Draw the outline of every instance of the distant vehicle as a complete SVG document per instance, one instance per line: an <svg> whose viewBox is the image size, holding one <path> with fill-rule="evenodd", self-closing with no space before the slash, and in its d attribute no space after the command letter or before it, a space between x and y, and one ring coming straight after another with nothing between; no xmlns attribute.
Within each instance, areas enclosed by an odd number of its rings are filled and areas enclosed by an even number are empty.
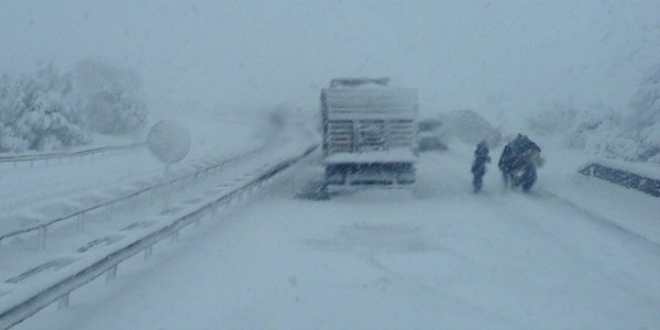
<svg viewBox="0 0 660 330"><path fill-rule="evenodd" d="M441 121L433 119L425 119L427 120L420 121L418 125L419 129L418 142L418 147L420 152L430 151L435 150L446 150L448 149L447 145L443 139L444 135L442 132L442 128L443 124Z"/></svg>
<svg viewBox="0 0 660 330"><path fill-rule="evenodd" d="M321 90L321 108L323 135L323 145L326 185L408 185L415 182L415 164L418 160L417 125L418 98L416 89L389 87L389 78L349 78L332 80L329 87Z"/></svg>

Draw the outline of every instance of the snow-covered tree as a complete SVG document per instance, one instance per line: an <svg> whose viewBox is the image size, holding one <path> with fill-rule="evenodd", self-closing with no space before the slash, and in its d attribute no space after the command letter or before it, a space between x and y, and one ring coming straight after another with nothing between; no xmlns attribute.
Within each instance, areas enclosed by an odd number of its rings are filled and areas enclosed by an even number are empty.
<svg viewBox="0 0 660 330"><path fill-rule="evenodd" d="M651 70L648 75L644 77L637 92L631 100L628 114L624 115L607 106L602 105L590 107L586 109L577 109L571 105L556 103L540 112L535 114L528 119L529 127L539 133L556 133L565 135L565 141L568 147L581 149L592 155L625 160L660 163L660 64Z"/></svg>
<svg viewBox="0 0 660 330"><path fill-rule="evenodd" d="M58 148L85 144L91 141L88 131L111 134L121 134L131 132L146 125L147 121L147 108L142 96L138 76L131 71L118 69L102 62L93 60L80 61L72 72L63 74L51 64L30 75L26 75L16 78L6 74L0 76L0 152L19 152L27 150L53 150Z"/></svg>
<svg viewBox="0 0 660 330"><path fill-rule="evenodd" d="M32 76L24 76L17 79L13 79L7 75L0 79L0 151L10 151L17 152L29 149L38 150L51 150L66 146L73 146L88 143L91 139L76 125L79 121L79 111L72 91L70 77L61 74L54 66L49 65Z"/></svg>
<svg viewBox="0 0 660 330"><path fill-rule="evenodd" d="M569 111L571 115L568 124L568 131L566 137L566 142L568 146L587 150L591 153L598 154L604 149L597 145L595 147L592 142L599 143L605 141L596 141L603 138L603 135L611 136L608 132L620 130L620 116L611 108L603 106L592 106L586 109ZM595 136L599 136L594 140L590 138Z"/></svg>
<svg viewBox="0 0 660 330"><path fill-rule="evenodd" d="M74 69L75 87L80 96L85 127L93 131L105 134L120 134L129 133L143 127L147 124L148 112L141 90L141 83L137 74L132 71L120 69L101 61L88 59L78 63Z"/></svg>
<svg viewBox="0 0 660 330"><path fill-rule="evenodd" d="M649 74L643 79L637 92L630 102L631 114L629 119L632 131L636 132L638 140L640 141L640 159L660 163L660 63L650 70Z"/></svg>

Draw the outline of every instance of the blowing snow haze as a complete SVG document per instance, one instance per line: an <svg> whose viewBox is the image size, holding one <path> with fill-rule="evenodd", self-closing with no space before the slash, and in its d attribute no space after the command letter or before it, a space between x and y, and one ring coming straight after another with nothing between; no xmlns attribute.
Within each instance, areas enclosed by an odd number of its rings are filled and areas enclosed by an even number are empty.
<svg viewBox="0 0 660 330"><path fill-rule="evenodd" d="M566 102L582 106L605 104L615 109L625 109L645 71L656 62L660 49L660 2L656 0L634 1L603 0L501 1L303 1L289 0L267 1L147 1L25 0L3 2L0 6L0 73L25 73L50 63L67 68L84 58L99 58L138 71L143 80L149 106L153 110L181 107L192 102L211 108L254 107L290 102L317 111L319 88L336 76L390 76L395 84L419 88L422 114L464 108L475 109L493 118L529 110L551 102Z"/></svg>

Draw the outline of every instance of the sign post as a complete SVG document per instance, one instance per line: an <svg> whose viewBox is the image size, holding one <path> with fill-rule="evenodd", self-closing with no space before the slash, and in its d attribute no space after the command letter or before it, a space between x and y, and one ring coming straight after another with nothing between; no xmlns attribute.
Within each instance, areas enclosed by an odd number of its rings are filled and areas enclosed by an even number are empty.
<svg viewBox="0 0 660 330"><path fill-rule="evenodd" d="M164 178L167 181L170 173L170 165L174 164L182 160L186 157L190 150L191 143L189 131L171 120L162 120L154 125L148 134L147 143L148 148L153 156L165 165ZM164 199L164 213L169 209L170 188L166 188Z"/></svg>

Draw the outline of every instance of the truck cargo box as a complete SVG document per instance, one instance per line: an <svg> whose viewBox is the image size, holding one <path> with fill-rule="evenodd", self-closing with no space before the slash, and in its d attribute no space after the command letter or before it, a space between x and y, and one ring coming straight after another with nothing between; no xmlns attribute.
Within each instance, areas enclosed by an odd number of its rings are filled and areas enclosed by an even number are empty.
<svg viewBox="0 0 660 330"><path fill-rule="evenodd" d="M417 91L411 88L389 87L386 79L356 79L333 80L330 87L321 90L321 111L322 115L324 163L326 167L326 179L333 184L385 183L390 184L414 182L414 163L418 160L417 141L417 112L418 108Z"/></svg>

